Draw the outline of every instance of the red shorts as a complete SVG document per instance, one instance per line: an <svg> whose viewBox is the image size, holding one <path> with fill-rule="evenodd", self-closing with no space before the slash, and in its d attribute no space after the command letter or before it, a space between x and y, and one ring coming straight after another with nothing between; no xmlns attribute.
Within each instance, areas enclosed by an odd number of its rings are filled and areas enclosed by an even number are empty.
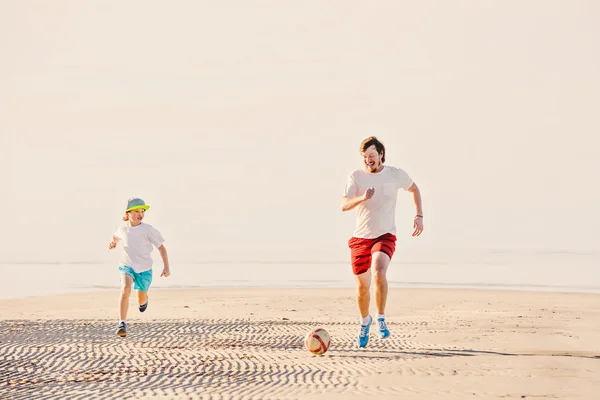
<svg viewBox="0 0 600 400"><path fill-rule="evenodd" d="M391 259L395 251L396 236L390 233L387 233L376 238L370 239L352 237L347 243L351 250L351 259L353 272L356 276L368 271L371 266L372 254L376 252L382 252L389 256Z"/></svg>

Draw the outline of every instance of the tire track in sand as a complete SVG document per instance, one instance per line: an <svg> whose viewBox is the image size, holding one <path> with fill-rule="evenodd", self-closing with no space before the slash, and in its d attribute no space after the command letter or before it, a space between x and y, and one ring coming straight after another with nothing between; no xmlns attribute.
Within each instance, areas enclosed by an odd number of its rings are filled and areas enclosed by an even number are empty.
<svg viewBox="0 0 600 400"><path fill-rule="evenodd" d="M127 338L120 338L115 335L112 321L54 320L50 321L0 321L0 398L19 399L93 398L98 399L155 397L200 399L219 394L219 398L242 399L269 399L296 398L319 393L382 395L401 392L391 387L367 387L358 384L360 378L387 373L442 376L453 372L441 369L420 370L411 366L411 362L427 357L455 357L461 349L456 347L445 349L442 345L421 343L418 336L431 328L420 324L389 323L393 337L379 341L372 327L369 348L356 349L357 324L298 321L192 320L155 320L129 324ZM332 336L332 347L324 356L314 356L303 348L303 335L317 326L323 326Z"/></svg>

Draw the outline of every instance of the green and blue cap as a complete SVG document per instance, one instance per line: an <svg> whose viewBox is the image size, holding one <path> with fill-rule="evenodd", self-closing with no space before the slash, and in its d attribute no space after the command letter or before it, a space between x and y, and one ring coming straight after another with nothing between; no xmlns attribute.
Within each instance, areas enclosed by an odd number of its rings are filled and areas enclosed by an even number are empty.
<svg viewBox="0 0 600 400"><path fill-rule="evenodd" d="M142 209L147 210L151 207L147 205L146 205L144 201L142 199L138 198L132 198L128 200L128 202L126 212L128 212L137 209Z"/></svg>

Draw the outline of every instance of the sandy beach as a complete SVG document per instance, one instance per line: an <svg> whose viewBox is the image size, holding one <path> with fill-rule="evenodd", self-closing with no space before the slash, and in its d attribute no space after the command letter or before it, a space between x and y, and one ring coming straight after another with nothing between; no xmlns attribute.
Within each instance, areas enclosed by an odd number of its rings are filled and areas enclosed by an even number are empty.
<svg viewBox="0 0 600 400"><path fill-rule="evenodd" d="M600 101L600 1L334 1L104 2L90 1L0 1L0 211L0 400L77 399L441 399L600 399L600 189L598 185L600 129L597 107ZM365 217L398 239L386 276L390 289L386 314L392 337L379 341L373 328L367 349L356 348L359 323L349 241ZM153 250L154 274L148 311L139 313L132 293L127 338L116 336L120 265L136 265L124 258L125 240L109 252L113 237L133 197L151 206L144 220L164 237L172 275L161 279L165 250ZM407 173L423 195L401 189L396 172L378 187L373 200L342 213L342 199L354 170L368 167L359 145L372 135L386 145L376 158ZM323 356L315 356L302 347L305 334L319 326L331 334L332 346ZM422 214L423 235L412 236ZM128 254L138 250L127 241Z"/></svg>
<svg viewBox="0 0 600 400"><path fill-rule="evenodd" d="M368 349L358 350L355 344L357 322L353 289L285 289L173 290L151 290L148 312L139 314L132 299L127 338L114 335L117 293L105 292L0 300L0 399L158 398L163 399L291 399L380 398L425 399L596 399L600 394L600 345L596 337L600 327L600 296L593 294L463 290L391 289L387 316L392 334L390 339L379 340L372 329ZM323 356L313 356L303 348L303 336L314 327L324 327L332 336L332 348Z"/></svg>

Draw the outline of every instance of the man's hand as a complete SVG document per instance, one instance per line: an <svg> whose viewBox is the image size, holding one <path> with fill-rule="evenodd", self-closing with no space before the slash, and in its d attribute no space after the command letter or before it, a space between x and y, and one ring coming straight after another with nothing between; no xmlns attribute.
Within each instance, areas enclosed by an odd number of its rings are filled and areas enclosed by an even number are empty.
<svg viewBox="0 0 600 400"><path fill-rule="evenodd" d="M350 197L344 196L342 202L342 211L348 211L354 208L360 204L364 202L369 200L374 195L375 189L371 187L367 189L367 190L363 195L354 197Z"/></svg>
<svg viewBox="0 0 600 400"><path fill-rule="evenodd" d="M414 220L414 225L413 223L414 230L412 235L413 237L418 236L422 233L423 229L423 217L421 216L416 216Z"/></svg>
<svg viewBox="0 0 600 400"><path fill-rule="evenodd" d="M165 276L163 277L168 277L170 274L170 268L168 267L164 267L162 272L160 276L162 277Z"/></svg>

